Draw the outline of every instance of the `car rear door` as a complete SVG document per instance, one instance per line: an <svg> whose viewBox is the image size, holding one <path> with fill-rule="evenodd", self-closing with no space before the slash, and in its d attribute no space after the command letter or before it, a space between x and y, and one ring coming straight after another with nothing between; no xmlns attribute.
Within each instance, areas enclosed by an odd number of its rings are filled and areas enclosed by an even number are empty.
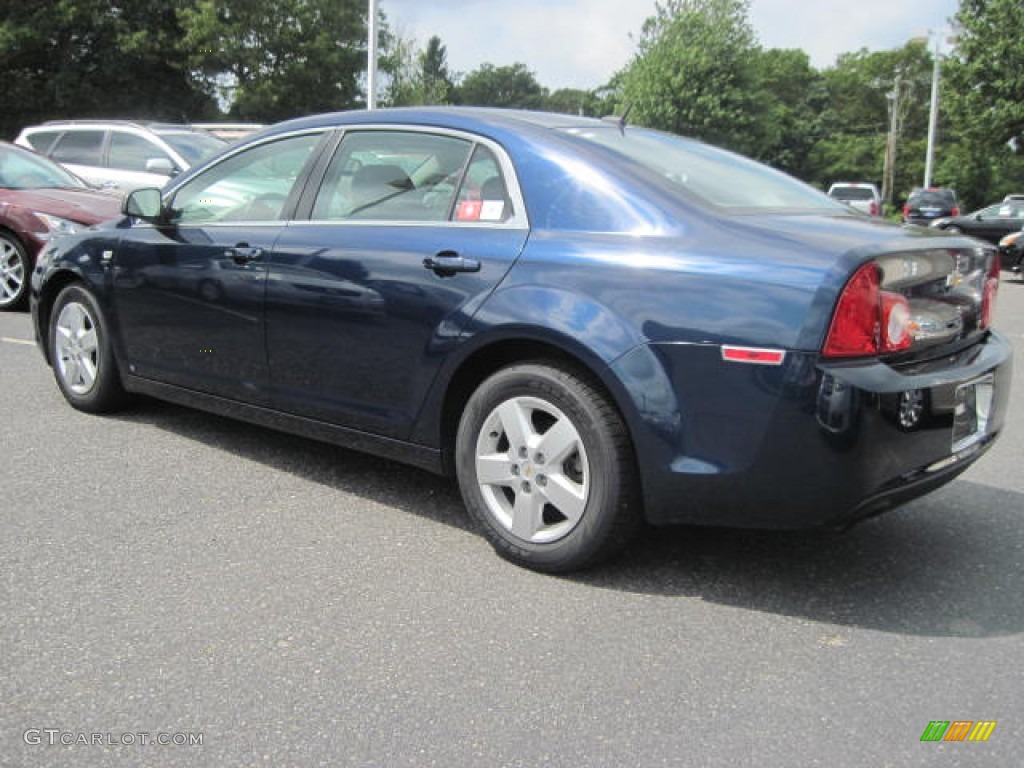
<svg viewBox="0 0 1024 768"><path fill-rule="evenodd" d="M269 403L264 308L266 278L271 251L297 202L305 172L323 135L316 131L267 141L234 153L174 190L166 204L173 211L166 225L135 224L124 237L116 255L115 300L121 331L122 357L132 375L250 403Z"/></svg>
<svg viewBox="0 0 1024 768"><path fill-rule="evenodd" d="M525 211L510 161L498 146L471 136L438 130L366 128L347 133L326 170L316 194L305 201L310 218L290 224L278 242L269 271L267 294L267 339L274 407L299 415L398 438L406 437L445 354L457 344L462 328L480 302L504 276L521 251L528 233Z"/></svg>

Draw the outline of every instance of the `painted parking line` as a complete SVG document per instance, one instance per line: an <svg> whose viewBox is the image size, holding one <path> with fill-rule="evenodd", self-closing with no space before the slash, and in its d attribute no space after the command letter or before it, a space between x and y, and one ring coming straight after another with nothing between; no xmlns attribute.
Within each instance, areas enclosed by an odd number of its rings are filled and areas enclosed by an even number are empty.
<svg viewBox="0 0 1024 768"><path fill-rule="evenodd" d="M35 342L32 340L21 339L8 337L0 337L0 341L15 344L19 344L23 345L34 346Z"/></svg>

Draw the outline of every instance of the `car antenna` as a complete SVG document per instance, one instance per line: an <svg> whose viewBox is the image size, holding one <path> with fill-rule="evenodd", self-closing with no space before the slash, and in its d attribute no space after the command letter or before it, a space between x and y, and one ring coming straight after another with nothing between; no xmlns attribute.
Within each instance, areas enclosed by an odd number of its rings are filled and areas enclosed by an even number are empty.
<svg viewBox="0 0 1024 768"><path fill-rule="evenodd" d="M608 115L601 118L602 121L617 125L619 128L621 133L624 135L629 115L633 109L634 103L632 102L628 102L621 116L612 115Z"/></svg>

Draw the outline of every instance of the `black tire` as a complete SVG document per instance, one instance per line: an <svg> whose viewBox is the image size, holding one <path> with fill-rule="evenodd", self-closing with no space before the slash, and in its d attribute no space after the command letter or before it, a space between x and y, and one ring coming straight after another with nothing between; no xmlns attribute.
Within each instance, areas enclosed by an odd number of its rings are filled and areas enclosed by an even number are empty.
<svg viewBox="0 0 1024 768"><path fill-rule="evenodd" d="M585 374L559 364L532 362L506 367L485 380L471 396L461 417L456 442L456 468L463 499L470 513L499 554L512 562L538 571L559 572L578 570L604 561L626 545L641 524L634 456L625 423L611 401ZM541 452L549 447L556 454L546 456Z"/></svg>
<svg viewBox="0 0 1024 768"><path fill-rule="evenodd" d="M23 308L27 303L32 265L26 249L16 236L4 231L0 231L0 311L15 310Z"/></svg>
<svg viewBox="0 0 1024 768"><path fill-rule="evenodd" d="M87 289L76 283L67 286L59 293L51 311L48 332L48 347L55 378L63 395L74 408L91 413L110 412L123 407L127 399L112 351L109 327L97 301Z"/></svg>

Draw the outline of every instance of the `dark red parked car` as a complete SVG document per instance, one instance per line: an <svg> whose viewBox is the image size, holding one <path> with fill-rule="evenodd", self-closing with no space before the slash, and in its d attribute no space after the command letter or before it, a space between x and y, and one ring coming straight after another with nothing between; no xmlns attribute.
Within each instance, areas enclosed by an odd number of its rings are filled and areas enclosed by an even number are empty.
<svg viewBox="0 0 1024 768"><path fill-rule="evenodd" d="M119 216L120 196L94 189L56 164L38 155L5 142L0 142L0 310L16 309L27 304L29 278L38 252L42 245L56 235L79 232L95 224Z"/></svg>

